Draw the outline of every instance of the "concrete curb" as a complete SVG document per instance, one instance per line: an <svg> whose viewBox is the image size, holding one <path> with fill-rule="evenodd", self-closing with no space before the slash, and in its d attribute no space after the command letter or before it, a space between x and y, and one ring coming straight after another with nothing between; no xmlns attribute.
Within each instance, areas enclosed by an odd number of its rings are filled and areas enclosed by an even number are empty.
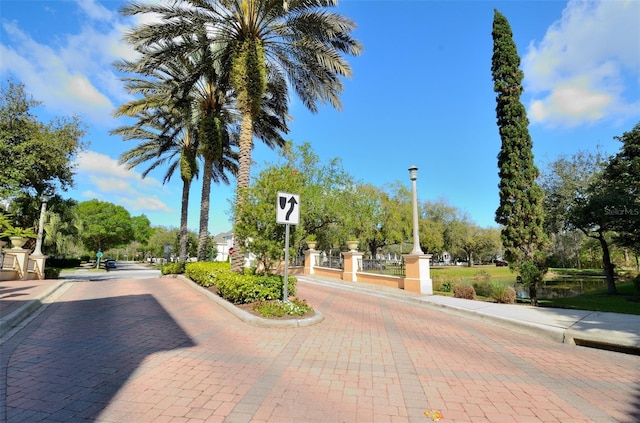
<svg viewBox="0 0 640 423"><path fill-rule="evenodd" d="M315 315L309 318L277 320L264 318L256 316L237 307L226 300L215 294L205 288L198 285L191 280L182 275L176 275L178 280L206 296L221 306L244 322L253 326L268 328L291 328L312 326L323 321L324 317L319 311L315 311Z"/></svg>
<svg viewBox="0 0 640 423"><path fill-rule="evenodd" d="M7 333L17 326L39 308L43 305L45 300L70 281L59 280L51 283L51 285L44 289L33 298L27 301L25 305L21 306L7 315L0 318L0 337L3 337Z"/></svg>

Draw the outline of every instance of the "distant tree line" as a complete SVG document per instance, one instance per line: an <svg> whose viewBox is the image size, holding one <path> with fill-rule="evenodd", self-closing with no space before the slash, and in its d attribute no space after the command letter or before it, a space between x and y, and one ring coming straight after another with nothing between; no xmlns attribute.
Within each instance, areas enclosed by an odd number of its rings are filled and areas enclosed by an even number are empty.
<svg viewBox="0 0 640 423"><path fill-rule="evenodd" d="M340 159L336 158L322 163L308 142L298 146L288 145L282 152L278 163L273 163L264 168L245 193L245 206L238 211L241 224L236 226L234 235L256 255L261 269L268 269L283 257L285 226L276 222L275 210L278 191L300 194L300 223L291 227L290 240L290 255L299 254L305 247L305 240L312 236L318 243L317 249L327 252L344 250L347 240L355 239L369 258L397 257L410 251L413 243L412 230L411 191L399 181L381 188L356 180L343 169ZM450 253L453 262L490 263L502 253L498 228L483 228L474 223L466 213L442 200L421 202L419 209L420 243L422 249L434 255L434 260L441 260L444 253Z"/></svg>

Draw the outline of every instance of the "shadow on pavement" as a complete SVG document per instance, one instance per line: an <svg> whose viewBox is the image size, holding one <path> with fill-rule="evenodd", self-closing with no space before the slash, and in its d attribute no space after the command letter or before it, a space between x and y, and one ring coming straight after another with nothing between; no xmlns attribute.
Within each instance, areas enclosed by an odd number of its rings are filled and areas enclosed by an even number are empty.
<svg viewBox="0 0 640 423"><path fill-rule="evenodd" d="M119 390L134 373L144 373L145 369L152 368L157 364L147 358L154 353L193 346L193 340L175 323L173 319L152 295L133 295L129 296L70 302L61 302L53 304L27 327L3 345L0 363L7 382L2 397L5 403L0 413L0 421L95 421Z"/></svg>
<svg viewBox="0 0 640 423"><path fill-rule="evenodd" d="M632 410L630 414L631 417L635 419L635 421L640 422L640 381L638 381L635 397L635 401L632 405Z"/></svg>
<svg viewBox="0 0 640 423"><path fill-rule="evenodd" d="M22 285L18 286L0 286L0 316L5 316L12 311L22 303L22 299L29 296L29 290L34 288L35 286L31 285L27 285L23 286Z"/></svg>

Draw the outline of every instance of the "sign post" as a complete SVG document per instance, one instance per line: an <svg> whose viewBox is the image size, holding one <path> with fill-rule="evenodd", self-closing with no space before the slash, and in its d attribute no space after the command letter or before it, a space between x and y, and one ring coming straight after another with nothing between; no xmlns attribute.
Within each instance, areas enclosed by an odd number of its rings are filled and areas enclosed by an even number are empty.
<svg viewBox="0 0 640 423"><path fill-rule="evenodd" d="M103 254L101 250L97 250L99 251L96 253L97 260L96 269L98 269L100 265L101 257L102 259Z"/></svg>
<svg viewBox="0 0 640 423"><path fill-rule="evenodd" d="M277 193L276 215L276 223L285 224L285 262L283 288L283 301L288 303L288 278L289 256L289 243L290 225L295 225L299 224L300 203L299 195L280 192Z"/></svg>

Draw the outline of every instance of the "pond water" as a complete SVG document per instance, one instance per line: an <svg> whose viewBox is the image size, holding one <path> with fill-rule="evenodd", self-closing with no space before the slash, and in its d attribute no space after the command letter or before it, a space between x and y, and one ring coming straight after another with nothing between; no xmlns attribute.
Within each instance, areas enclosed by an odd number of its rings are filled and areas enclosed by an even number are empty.
<svg viewBox="0 0 640 423"><path fill-rule="evenodd" d="M560 280L546 281L541 284L537 287L537 295L538 299L562 298L568 298L590 292L599 289L606 288L607 284L605 278L590 278L586 279L564 281ZM516 294L518 298L529 298L529 293L528 288L516 283Z"/></svg>

